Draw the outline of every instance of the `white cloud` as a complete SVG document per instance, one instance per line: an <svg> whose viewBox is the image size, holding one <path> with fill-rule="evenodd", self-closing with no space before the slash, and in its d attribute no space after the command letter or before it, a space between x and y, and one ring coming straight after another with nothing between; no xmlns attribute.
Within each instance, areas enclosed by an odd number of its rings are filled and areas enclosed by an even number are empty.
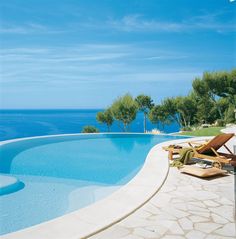
<svg viewBox="0 0 236 239"><path fill-rule="evenodd" d="M44 25L37 23L28 23L24 24L20 24L22 25L14 24L16 25L8 24L1 24L0 29L0 34L55 34L64 33L67 31L64 29L54 29Z"/></svg>
<svg viewBox="0 0 236 239"><path fill-rule="evenodd" d="M183 26L183 24L174 23L170 22L166 22L154 20L147 20L142 17L139 15L126 15L128 16L124 16L122 19L114 20L110 19L107 24L111 26L111 27L121 31L125 31L130 32L134 31L135 32L144 31L148 32L149 31L154 31L152 32L159 31L179 32L186 26Z"/></svg>
<svg viewBox="0 0 236 239"><path fill-rule="evenodd" d="M219 16L226 14L224 11L219 13L210 14L206 14L199 16L197 16L177 22L170 21L166 21L154 19L145 19L145 17L137 14L133 15L127 15L120 19L110 19L107 23L108 26L115 29L120 31L133 32L182 32L198 30L207 30L219 32L225 32L232 31L232 32L236 31L236 26L233 21L229 22L223 22L219 20Z"/></svg>
<svg viewBox="0 0 236 239"><path fill-rule="evenodd" d="M150 60L170 60L185 59L189 57L186 55L180 55L182 54L178 55L170 55L166 54L166 55L153 56L145 58L145 59Z"/></svg>
<svg viewBox="0 0 236 239"><path fill-rule="evenodd" d="M27 86L38 85L42 87L44 85L55 85L57 82L61 84L79 84L82 82L121 82L124 80L133 82L138 81L153 81L159 77L161 72L165 72L166 67L164 69L162 64L155 65L157 60L161 63L162 60L181 59L188 56L173 51L153 49L153 47L147 44L147 46L126 44L86 44L65 48L56 47L46 48L12 48L0 50L0 59L2 67L1 72L1 83L9 87L15 84ZM161 77L163 80L168 78ZM29 84L22 84L26 82Z"/></svg>
<svg viewBox="0 0 236 239"><path fill-rule="evenodd" d="M108 20L88 19L83 21L75 22L68 22L61 26L58 25L57 27L48 26L35 22L30 22L19 25L17 24L14 25L5 23L0 28L0 34L46 34L75 33L86 30L88 31L93 30L99 30L104 31L113 29L114 30L124 32L169 32L173 33L205 30L219 32L217 33L228 32L236 32L236 26L234 20L230 19L222 21L222 19L226 19L228 12L223 10L220 11L211 13L205 13L201 15L197 16L189 17L183 17L183 19L179 21L164 20L156 18L150 19L141 14L136 14L126 15L120 18L109 18Z"/></svg>

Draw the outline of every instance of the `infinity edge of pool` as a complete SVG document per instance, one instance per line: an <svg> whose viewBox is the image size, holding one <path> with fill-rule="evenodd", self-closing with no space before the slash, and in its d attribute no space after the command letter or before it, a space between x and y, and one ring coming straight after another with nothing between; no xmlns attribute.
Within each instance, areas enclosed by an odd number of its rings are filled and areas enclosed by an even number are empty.
<svg viewBox="0 0 236 239"><path fill-rule="evenodd" d="M14 232L6 234L1 237L7 239L12 238L33 238L42 238L46 239L59 238L64 238L68 239L77 238L86 238L95 234L124 219L142 206L156 194L164 183L167 177L169 169L169 162L167 158L167 153L161 149L165 145L183 141L183 137L182 139L166 141L155 146L149 151L143 166L135 177L117 191L103 199L92 204L86 207L82 208L70 213L42 223ZM0 142L0 145L17 141L25 140L25 139L54 137L65 136L71 136L69 135L43 136L18 139ZM105 134L95 134L98 135L107 135ZM92 134L85 134L89 136Z"/></svg>

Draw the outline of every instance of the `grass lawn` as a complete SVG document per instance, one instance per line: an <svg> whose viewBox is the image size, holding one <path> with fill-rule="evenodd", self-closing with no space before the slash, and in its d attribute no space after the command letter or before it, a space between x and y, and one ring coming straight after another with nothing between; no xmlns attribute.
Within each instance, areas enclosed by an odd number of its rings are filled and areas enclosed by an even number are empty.
<svg viewBox="0 0 236 239"><path fill-rule="evenodd" d="M205 128L194 130L196 131L184 132L180 133L180 135L198 136L213 136L217 135L221 133L223 133L219 131L225 127L208 127L210 128Z"/></svg>

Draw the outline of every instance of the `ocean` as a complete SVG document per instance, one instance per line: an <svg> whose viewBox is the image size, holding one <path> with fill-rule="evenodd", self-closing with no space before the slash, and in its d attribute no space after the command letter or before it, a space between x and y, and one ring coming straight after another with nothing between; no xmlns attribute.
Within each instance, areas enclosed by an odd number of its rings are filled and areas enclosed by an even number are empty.
<svg viewBox="0 0 236 239"><path fill-rule="evenodd" d="M99 124L96 120L96 113L102 110L96 109L89 109L67 110L58 110L55 109L51 110L0 110L0 141L5 140L24 137L47 135L62 134L76 133L80 133L84 125L92 125L99 128L100 132L107 132L107 127L103 124ZM158 128L160 130L165 133L170 133L179 131L179 127L177 123L173 123L169 125L165 125L164 128L151 124L148 120L147 125L147 130L150 130L154 128ZM132 123L130 129L131 132L143 132L143 114L138 112L136 119ZM121 132L122 130L118 126L116 121L111 128L111 132Z"/></svg>

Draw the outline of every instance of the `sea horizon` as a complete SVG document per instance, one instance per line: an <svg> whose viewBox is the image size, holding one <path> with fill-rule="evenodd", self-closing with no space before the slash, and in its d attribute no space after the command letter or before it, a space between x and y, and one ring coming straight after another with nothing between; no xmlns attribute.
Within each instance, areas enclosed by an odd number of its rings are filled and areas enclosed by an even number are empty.
<svg viewBox="0 0 236 239"><path fill-rule="evenodd" d="M107 126L96 121L96 113L104 109L83 109L0 109L0 141L12 139L17 138L39 136L45 135L60 134L81 133L84 126L89 125L95 126L101 132L107 132ZM147 124L147 130L150 131L153 129L157 129L165 133L171 133L179 131L179 126L175 122L168 125L164 125L164 127L155 125L148 121ZM143 133L143 114L140 112L138 112L135 120L131 123L130 128L130 132L139 133L137 132ZM115 121L111 128L111 132L123 132L119 127Z"/></svg>
<svg viewBox="0 0 236 239"><path fill-rule="evenodd" d="M9 110L15 111L19 110L23 111L26 110L24 111L29 110L103 110L106 108L9 108L7 109L0 109L0 111L9 111L7 110L11 111Z"/></svg>

